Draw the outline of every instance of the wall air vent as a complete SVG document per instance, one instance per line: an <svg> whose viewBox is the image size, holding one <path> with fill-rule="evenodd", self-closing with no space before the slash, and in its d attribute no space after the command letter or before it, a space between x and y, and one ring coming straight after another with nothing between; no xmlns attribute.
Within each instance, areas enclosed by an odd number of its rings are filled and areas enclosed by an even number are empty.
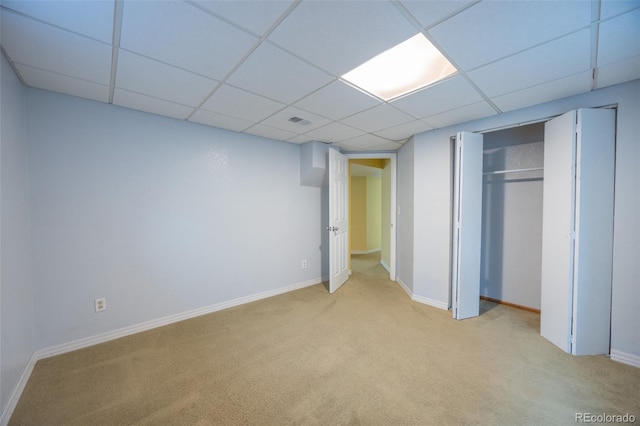
<svg viewBox="0 0 640 426"><path fill-rule="evenodd" d="M289 123L290 122L304 126L311 124L311 122L302 118L295 116L293 116L288 119Z"/></svg>

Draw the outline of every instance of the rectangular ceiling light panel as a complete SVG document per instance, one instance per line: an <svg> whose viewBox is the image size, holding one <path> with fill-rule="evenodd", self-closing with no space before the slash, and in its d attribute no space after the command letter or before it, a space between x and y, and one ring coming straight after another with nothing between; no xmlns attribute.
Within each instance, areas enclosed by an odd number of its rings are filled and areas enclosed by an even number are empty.
<svg viewBox="0 0 640 426"><path fill-rule="evenodd" d="M455 68L422 33L418 34L392 48L387 50L342 76L344 80L386 101L391 100L434 83L456 72Z"/></svg>

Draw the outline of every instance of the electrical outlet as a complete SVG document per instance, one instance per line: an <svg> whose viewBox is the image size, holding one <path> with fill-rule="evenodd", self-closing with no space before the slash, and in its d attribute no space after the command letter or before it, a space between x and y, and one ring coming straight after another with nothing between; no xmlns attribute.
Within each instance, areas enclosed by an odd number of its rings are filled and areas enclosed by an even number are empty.
<svg viewBox="0 0 640 426"><path fill-rule="evenodd" d="M98 298L94 300L95 310L95 312L100 312L106 310L106 298Z"/></svg>
<svg viewBox="0 0 640 426"><path fill-rule="evenodd" d="M307 262L307 260L302 260L302 269L306 269L308 265Z"/></svg>

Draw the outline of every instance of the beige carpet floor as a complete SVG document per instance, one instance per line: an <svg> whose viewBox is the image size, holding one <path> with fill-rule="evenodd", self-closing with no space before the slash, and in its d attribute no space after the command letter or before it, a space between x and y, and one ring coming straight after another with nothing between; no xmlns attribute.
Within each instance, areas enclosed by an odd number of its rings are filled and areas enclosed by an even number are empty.
<svg viewBox="0 0 640 426"><path fill-rule="evenodd" d="M640 422L640 369L611 361L605 356L574 357L564 353L539 336L539 315L483 301L480 317L462 321L452 320L451 313L411 301L398 285L390 281L374 255L353 257L354 276L332 296L322 284L39 361L9 424L13 425L322 425L575 424L575 413L612 414L632 413Z"/></svg>

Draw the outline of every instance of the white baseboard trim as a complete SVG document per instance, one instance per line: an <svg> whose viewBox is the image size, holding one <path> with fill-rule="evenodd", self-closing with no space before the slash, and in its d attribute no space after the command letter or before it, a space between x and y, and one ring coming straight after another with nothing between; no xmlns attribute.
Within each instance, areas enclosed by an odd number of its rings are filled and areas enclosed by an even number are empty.
<svg viewBox="0 0 640 426"><path fill-rule="evenodd" d="M640 368L640 356L627 353L615 350L610 350L610 359L619 362L635 367Z"/></svg>
<svg viewBox="0 0 640 426"><path fill-rule="evenodd" d="M412 300L420 303L424 304L444 310L448 310L449 308L448 304L443 302L428 298L421 296L412 295Z"/></svg>
<svg viewBox="0 0 640 426"><path fill-rule="evenodd" d="M396 281L401 287L408 295L413 301L424 304L444 310L448 310L449 308L448 304L440 301L435 300L420 296L414 295L407 285L402 280L397 278Z"/></svg>
<svg viewBox="0 0 640 426"><path fill-rule="evenodd" d="M382 259L380 262L380 263L383 267L389 274L391 273L390 268Z"/></svg>
<svg viewBox="0 0 640 426"><path fill-rule="evenodd" d="M243 297L177 314L164 317L107 332L39 350L36 353L37 359L42 359L91 346L101 343L167 325L225 309L259 300L318 284L323 281L319 278Z"/></svg>
<svg viewBox="0 0 640 426"><path fill-rule="evenodd" d="M411 290L408 287L401 279L397 278L396 277L396 281L407 294L411 299L413 299L413 295Z"/></svg>
<svg viewBox="0 0 640 426"><path fill-rule="evenodd" d="M0 425L4 426L8 425L10 419L25 388L31 374L38 359L37 356L37 352L34 352L26 366L9 399L0 417Z"/></svg>
<svg viewBox="0 0 640 426"><path fill-rule="evenodd" d="M358 255L359 254L369 254L377 252L379 252L382 250L379 248L375 249L365 250L352 250L351 252L352 256L354 254Z"/></svg>

